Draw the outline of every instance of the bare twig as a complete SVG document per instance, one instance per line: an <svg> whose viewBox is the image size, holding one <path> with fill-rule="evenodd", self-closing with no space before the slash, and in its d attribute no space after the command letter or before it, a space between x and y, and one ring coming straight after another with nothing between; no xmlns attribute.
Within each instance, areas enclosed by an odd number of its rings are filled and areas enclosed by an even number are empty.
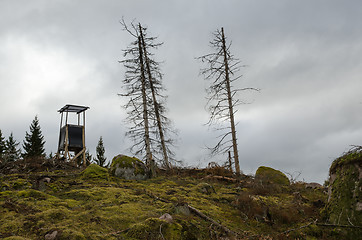
<svg viewBox="0 0 362 240"><path fill-rule="evenodd" d="M126 228L126 229L119 231L109 233L104 236L114 235L118 235L119 234L128 232L131 228Z"/></svg>
<svg viewBox="0 0 362 240"><path fill-rule="evenodd" d="M162 239L165 240L165 239L162 233L162 227L163 223L161 223L159 229L160 234Z"/></svg>
<svg viewBox="0 0 362 240"><path fill-rule="evenodd" d="M286 234L290 232L302 229L307 227L313 224L316 224L317 220L317 219L312 222L309 222L309 223L300 227L287 230L279 234Z"/></svg>
<svg viewBox="0 0 362 240"><path fill-rule="evenodd" d="M328 227L334 227L349 228L355 228L362 229L362 226L350 225L346 225L332 224L320 223L316 223L317 226Z"/></svg>

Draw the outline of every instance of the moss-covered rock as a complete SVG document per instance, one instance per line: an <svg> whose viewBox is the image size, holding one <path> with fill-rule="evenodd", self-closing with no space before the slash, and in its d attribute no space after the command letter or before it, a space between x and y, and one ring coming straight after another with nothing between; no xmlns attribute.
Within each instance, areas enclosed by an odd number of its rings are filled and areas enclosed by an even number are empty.
<svg viewBox="0 0 362 240"><path fill-rule="evenodd" d="M336 159L332 164L330 170L330 175L328 193L328 201L324 211L327 221L334 224L357 225L361 226L362 218L362 155L361 150L354 152L350 152ZM349 231L349 234L354 234L353 231ZM357 234L361 234L361 230L360 232Z"/></svg>
<svg viewBox="0 0 362 240"><path fill-rule="evenodd" d="M96 164L90 164L82 173L82 177L88 179L108 179L109 177L108 171L107 169L100 166Z"/></svg>
<svg viewBox="0 0 362 240"><path fill-rule="evenodd" d="M134 157L130 157L123 155L119 155L114 157L111 164L110 171L111 175L122 178L128 180L144 180L149 178L149 175L146 167L143 162L138 159Z"/></svg>
<svg viewBox="0 0 362 240"><path fill-rule="evenodd" d="M255 178L264 182L269 183L284 185L290 185L290 182L286 175L280 171L269 167L264 166L260 166L257 170L255 176Z"/></svg>

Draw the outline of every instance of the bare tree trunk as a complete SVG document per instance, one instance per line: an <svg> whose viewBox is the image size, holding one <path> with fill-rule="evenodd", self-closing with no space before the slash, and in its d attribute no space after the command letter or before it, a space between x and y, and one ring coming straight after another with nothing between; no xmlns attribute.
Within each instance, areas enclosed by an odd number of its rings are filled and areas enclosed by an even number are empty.
<svg viewBox="0 0 362 240"><path fill-rule="evenodd" d="M228 151L228 157L229 165L229 169L232 174L233 171L232 166L231 153L232 152Z"/></svg>
<svg viewBox="0 0 362 240"><path fill-rule="evenodd" d="M235 165L236 174L240 176L240 169L238 153L237 144L236 130L235 128L234 115L232 97L230 88L229 69L227 57L227 50L225 41L224 30L225 29L221 28L222 32L222 46L224 58L225 74L225 79L228 101L229 114L231 127L232 141L233 145L233 149Z"/></svg>
<svg viewBox="0 0 362 240"><path fill-rule="evenodd" d="M143 52L141 44L141 39L139 36L138 38L139 57L141 72L142 91L143 111L143 116L145 132L145 137L146 157L146 163L147 167L151 170L151 174L154 176L155 171L153 162L152 161L152 155L150 145L149 125L148 118L147 102L146 95L146 81L144 72L146 71L144 69Z"/></svg>
<svg viewBox="0 0 362 240"><path fill-rule="evenodd" d="M155 89L153 84L153 80L151 72L149 60L147 56L147 53L144 39L141 24L139 24L140 37L143 49L144 57L145 55L145 60L148 76L150 86L152 94L152 96L154 107L157 123L158 128L160 137L164 160L165 165L168 170L172 168L169 162L165 141L164 134L161 122L159 107L156 97Z"/></svg>

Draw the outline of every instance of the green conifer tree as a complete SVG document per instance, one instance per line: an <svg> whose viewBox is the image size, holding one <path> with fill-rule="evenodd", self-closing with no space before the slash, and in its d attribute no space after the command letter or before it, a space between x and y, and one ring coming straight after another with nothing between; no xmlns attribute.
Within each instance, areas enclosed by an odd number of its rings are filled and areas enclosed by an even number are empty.
<svg viewBox="0 0 362 240"><path fill-rule="evenodd" d="M30 133L26 132L25 140L23 142L23 146L24 152L23 157L25 158L38 157L44 157L45 155L45 151L44 146L45 144L44 137L42 134L41 130L37 116L35 116L35 118L32 122L30 126Z"/></svg>
<svg viewBox="0 0 362 240"><path fill-rule="evenodd" d="M5 139L2 134L1 129L0 131L0 161L4 159L3 158L5 153L6 147L5 143Z"/></svg>
<svg viewBox="0 0 362 240"><path fill-rule="evenodd" d="M96 163L97 164L102 167L105 167L106 160L107 158L103 155L105 154L105 150L103 142L102 135L99 140L98 144L96 148L96 158L94 160Z"/></svg>
<svg viewBox="0 0 362 240"><path fill-rule="evenodd" d="M6 162L11 162L15 161L19 159L21 154L20 150L18 148L19 142L16 141L13 136L13 134L12 132L7 140L6 139L5 145L6 149L5 150L4 158Z"/></svg>

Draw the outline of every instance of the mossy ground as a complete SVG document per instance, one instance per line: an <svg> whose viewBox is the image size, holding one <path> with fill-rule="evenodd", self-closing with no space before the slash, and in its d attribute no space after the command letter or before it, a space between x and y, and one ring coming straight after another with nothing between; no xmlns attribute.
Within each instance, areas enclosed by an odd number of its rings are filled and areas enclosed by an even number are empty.
<svg viewBox="0 0 362 240"><path fill-rule="evenodd" d="M302 183L274 190L273 185L262 185L250 178L237 183L229 183L207 180L202 173L179 176L178 174L158 177L143 181L125 180L113 177L86 178L81 171L65 172L60 171L52 173L43 173L4 175L0 178L0 238L23 239L43 239L46 234L55 230L59 232L58 239L220 239L226 235L213 224L192 213L183 211L178 207L186 203L238 234L240 239L295 239L337 239L341 236L331 237L330 230L326 230L314 225L303 228L299 228L318 218L321 206L315 206L315 202L320 201L324 204L327 195L320 189L306 189ZM50 183L46 182L43 192L35 189L34 181L42 176L50 177ZM157 218L166 213L172 214L173 220L170 224ZM292 193L298 191L304 199L296 199ZM288 229L297 229L287 233Z"/></svg>

